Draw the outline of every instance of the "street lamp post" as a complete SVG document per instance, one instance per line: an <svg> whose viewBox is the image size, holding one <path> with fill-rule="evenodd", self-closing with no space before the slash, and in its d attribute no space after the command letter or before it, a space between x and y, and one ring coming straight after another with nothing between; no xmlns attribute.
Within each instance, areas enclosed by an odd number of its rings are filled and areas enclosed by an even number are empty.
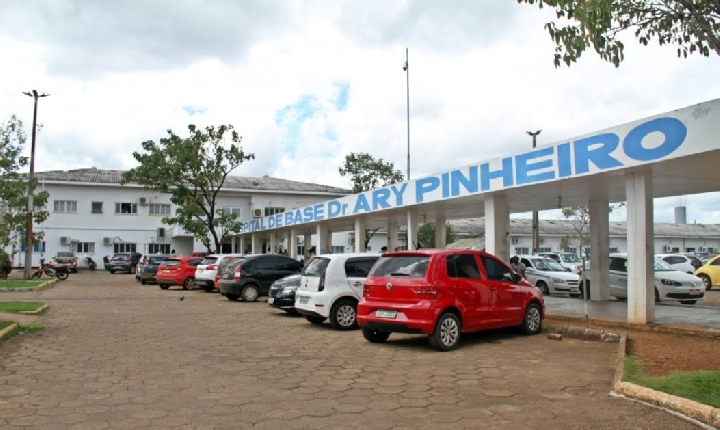
<svg viewBox="0 0 720 430"><path fill-rule="evenodd" d="M409 101L409 59L408 48L406 48L406 61L402 69L406 72L407 104L407 176L406 180L409 181L410 179L410 124Z"/></svg>
<svg viewBox="0 0 720 430"><path fill-rule="evenodd" d="M23 94L34 98L34 106L33 125L31 139L31 145L30 168L28 182L28 197L26 243L26 248L24 268L24 279L30 279L32 270L33 234L33 216L34 198L33 191L34 169L34 163L36 142L37 126L37 119L38 99L49 96L49 94L39 94L35 89L30 92L23 92Z"/></svg>
<svg viewBox="0 0 720 430"><path fill-rule="evenodd" d="M539 248L539 216L538 211L534 210L532 214L532 254L538 253ZM537 136L541 133L542 130L538 130L534 132L529 131L527 132L532 138L532 145L533 149L536 148L537 143L536 140Z"/></svg>

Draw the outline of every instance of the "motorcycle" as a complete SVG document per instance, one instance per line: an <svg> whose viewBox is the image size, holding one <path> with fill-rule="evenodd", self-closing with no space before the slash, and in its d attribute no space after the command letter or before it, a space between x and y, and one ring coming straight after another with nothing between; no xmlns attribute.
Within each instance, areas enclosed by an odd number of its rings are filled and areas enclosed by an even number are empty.
<svg viewBox="0 0 720 430"><path fill-rule="evenodd" d="M97 267L97 263L89 256L87 256L86 259L88 266L91 271L95 271Z"/></svg>
<svg viewBox="0 0 720 430"><path fill-rule="evenodd" d="M51 263L47 263L43 260L41 260L40 265L32 274L31 278L38 278L42 277L43 273L50 277L56 277L60 280L64 280L68 278L70 273L68 267L64 265L56 265Z"/></svg>

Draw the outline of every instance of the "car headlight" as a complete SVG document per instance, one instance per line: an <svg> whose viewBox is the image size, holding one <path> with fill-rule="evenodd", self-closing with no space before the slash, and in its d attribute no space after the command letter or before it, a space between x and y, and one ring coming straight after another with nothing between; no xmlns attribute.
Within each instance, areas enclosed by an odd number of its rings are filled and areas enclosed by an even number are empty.
<svg viewBox="0 0 720 430"><path fill-rule="evenodd" d="M565 283L565 280L557 278L552 278L552 281L557 284L561 284Z"/></svg>
<svg viewBox="0 0 720 430"><path fill-rule="evenodd" d="M290 286L286 286L288 287L284 287L282 291L283 294L287 294L292 293L296 291L296 287Z"/></svg>
<svg viewBox="0 0 720 430"><path fill-rule="evenodd" d="M675 281L662 278L664 279L660 279L660 281L663 285L674 286L681 286L682 284L682 283Z"/></svg>

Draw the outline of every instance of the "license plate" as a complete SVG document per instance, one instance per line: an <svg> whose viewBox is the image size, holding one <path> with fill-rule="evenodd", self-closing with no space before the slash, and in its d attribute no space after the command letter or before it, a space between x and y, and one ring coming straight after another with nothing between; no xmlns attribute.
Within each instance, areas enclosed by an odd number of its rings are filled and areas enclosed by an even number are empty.
<svg viewBox="0 0 720 430"><path fill-rule="evenodd" d="M690 289L689 295L701 295L701 290L699 289Z"/></svg>
<svg viewBox="0 0 720 430"><path fill-rule="evenodd" d="M273 304L274 302L274 298L270 297L272 298L268 298L268 304Z"/></svg>
<svg viewBox="0 0 720 430"><path fill-rule="evenodd" d="M166 273L170 273L170 270L164 270L161 272Z"/></svg>
<svg viewBox="0 0 720 430"><path fill-rule="evenodd" d="M397 312L394 310L385 310L381 309L376 311L376 316L379 318L383 318L394 319L396 316Z"/></svg>
<svg viewBox="0 0 720 430"><path fill-rule="evenodd" d="M304 296L300 296L298 300L300 304L307 304L309 297Z"/></svg>

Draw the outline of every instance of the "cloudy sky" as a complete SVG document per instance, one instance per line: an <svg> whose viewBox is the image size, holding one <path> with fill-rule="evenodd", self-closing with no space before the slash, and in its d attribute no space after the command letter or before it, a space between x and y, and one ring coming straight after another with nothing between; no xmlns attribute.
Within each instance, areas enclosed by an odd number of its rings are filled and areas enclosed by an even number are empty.
<svg viewBox="0 0 720 430"><path fill-rule="evenodd" d="M33 102L21 92L34 89L52 95L40 100L38 120L42 125L36 152L36 171L80 168L127 169L136 165L131 152L141 150L141 142L164 137L168 128L183 136L189 123L200 126L232 124L243 137L243 149L257 156L233 173L244 176L271 176L350 188L350 182L337 172L347 153L363 151L390 162L405 173L407 152L407 76L402 67L409 48L411 172L412 178L512 153L532 147L526 131L542 129L538 143L549 143L720 97L720 57L678 59L674 47L640 47L631 38L626 41L626 59L618 69L589 52L574 66L556 69L553 64L554 47L542 25L553 18L551 11L506 0L349 0L341 1L301 0L157 0L100 2L91 0L0 1L0 100L0 120L19 115L30 134ZM657 199L655 220L672 222L674 205L687 205L689 222L720 223L720 197L714 194ZM611 216L618 221L624 217L622 209Z"/></svg>

